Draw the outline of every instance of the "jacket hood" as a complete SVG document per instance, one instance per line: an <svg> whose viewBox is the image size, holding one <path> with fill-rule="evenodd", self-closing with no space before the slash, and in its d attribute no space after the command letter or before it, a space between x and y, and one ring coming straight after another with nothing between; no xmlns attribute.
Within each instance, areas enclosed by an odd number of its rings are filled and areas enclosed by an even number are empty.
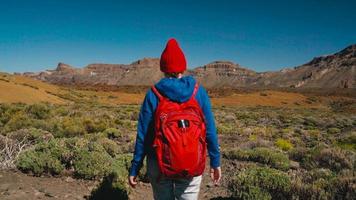
<svg viewBox="0 0 356 200"><path fill-rule="evenodd" d="M179 103L188 101L192 95L195 87L196 81L192 76L184 76L181 78L163 78L156 84L155 85L156 89L160 92L160 94L168 98L172 101L179 102Z"/></svg>

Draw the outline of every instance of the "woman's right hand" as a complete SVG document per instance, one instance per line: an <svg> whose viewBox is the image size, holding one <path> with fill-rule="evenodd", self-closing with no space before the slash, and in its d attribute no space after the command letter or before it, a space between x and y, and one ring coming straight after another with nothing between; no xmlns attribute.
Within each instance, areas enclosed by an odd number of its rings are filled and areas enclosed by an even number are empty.
<svg viewBox="0 0 356 200"><path fill-rule="evenodd" d="M133 188L135 188L138 183L137 180L137 176L129 176L128 180L129 178L128 182L129 180L129 185Z"/></svg>
<svg viewBox="0 0 356 200"><path fill-rule="evenodd" d="M211 168L210 173L211 178L215 186L219 185L220 180L221 180L222 173L221 171L221 167L217 167L215 168Z"/></svg>

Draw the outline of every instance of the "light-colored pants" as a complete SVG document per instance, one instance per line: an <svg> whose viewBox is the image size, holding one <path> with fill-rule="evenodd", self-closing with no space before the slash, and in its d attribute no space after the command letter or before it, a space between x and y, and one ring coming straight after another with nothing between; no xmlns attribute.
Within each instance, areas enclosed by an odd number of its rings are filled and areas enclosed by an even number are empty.
<svg viewBox="0 0 356 200"><path fill-rule="evenodd" d="M202 176L197 176L190 179L168 179L163 177L159 177L160 172L158 167L157 160L148 157L147 162L147 174L149 179L152 186L153 194L155 200L197 200L199 195L201 180L202 182Z"/></svg>

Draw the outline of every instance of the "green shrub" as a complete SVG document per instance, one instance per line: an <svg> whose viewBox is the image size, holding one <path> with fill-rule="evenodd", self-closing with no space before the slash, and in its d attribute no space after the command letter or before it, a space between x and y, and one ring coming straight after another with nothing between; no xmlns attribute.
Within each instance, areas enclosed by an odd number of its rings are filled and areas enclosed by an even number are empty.
<svg viewBox="0 0 356 200"><path fill-rule="evenodd" d="M28 130L28 134L30 138L30 139L38 141L45 139L48 139L53 137L51 133L48 132L41 129L33 128L29 128Z"/></svg>
<svg viewBox="0 0 356 200"><path fill-rule="evenodd" d="M308 133L311 138L315 140L319 138L320 138L321 134L319 130L315 129L311 130L308 130Z"/></svg>
<svg viewBox="0 0 356 200"><path fill-rule="evenodd" d="M28 117L24 112L18 112L16 113L12 114L10 119L5 125L3 131L5 132L9 132L25 128L28 128L32 126L33 124L33 120Z"/></svg>
<svg viewBox="0 0 356 200"><path fill-rule="evenodd" d="M288 151L293 148L293 144L288 140L282 139L283 138L278 138L275 143L276 146L281 149L285 151Z"/></svg>
<svg viewBox="0 0 356 200"><path fill-rule="evenodd" d="M31 116L36 119L45 119L49 117L50 115L50 109L44 104L34 104L26 107L26 112Z"/></svg>
<svg viewBox="0 0 356 200"><path fill-rule="evenodd" d="M110 156L115 157L120 151L120 147L113 141L107 138L102 138L101 140L100 138L98 142L102 145L105 150Z"/></svg>
<svg viewBox="0 0 356 200"><path fill-rule="evenodd" d="M288 152L289 154L290 159L300 162L303 164L307 162L307 160L309 160L311 159L311 155L310 150L306 148L298 147L299 148L295 148Z"/></svg>
<svg viewBox="0 0 356 200"><path fill-rule="evenodd" d="M310 149L302 148L298 148L290 152L291 159L295 160L300 162L302 167L310 170L317 167L323 168L327 168L334 171L338 172L344 169L352 169L355 158L355 154L352 152L346 151L339 148L334 148L317 147Z"/></svg>
<svg viewBox="0 0 356 200"><path fill-rule="evenodd" d="M65 139L52 139L47 142L45 141L41 142L36 145L35 146L35 151L40 152L42 152L48 154L57 159L63 162L68 160L69 154L73 153L72 152L72 150L67 147Z"/></svg>
<svg viewBox="0 0 356 200"><path fill-rule="evenodd" d="M118 129L114 128L107 128L103 133L104 135L110 139L116 139L122 137L122 135L121 133Z"/></svg>
<svg viewBox="0 0 356 200"><path fill-rule="evenodd" d="M312 116L309 116L304 118L304 123L303 123L306 128L306 129L310 129L310 130L314 129L319 126L320 126L321 122L320 120Z"/></svg>
<svg viewBox="0 0 356 200"><path fill-rule="evenodd" d="M337 178L335 173L328 169L320 169L316 168L302 173L300 171L295 173L298 173L293 176L292 182L291 193L294 199L335 199L332 198L335 188L332 186Z"/></svg>
<svg viewBox="0 0 356 200"><path fill-rule="evenodd" d="M113 197L121 199L128 199L128 196L130 189L127 183L128 172L131 162L132 158L132 154L118 154L113 160L112 165L110 171L110 173L105 177L104 177L103 181L92 193L90 199L114 199Z"/></svg>
<svg viewBox="0 0 356 200"><path fill-rule="evenodd" d="M254 135L250 135L249 137L249 141L257 141L258 137L259 136L252 134Z"/></svg>
<svg viewBox="0 0 356 200"><path fill-rule="evenodd" d="M56 128L57 136L72 137L83 135L87 133L87 132L80 118L74 118L66 117L64 118L63 118L59 125Z"/></svg>
<svg viewBox="0 0 356 200"><path fill-rule="evenodd" d="M217 127L217 130L218 134L229 134L234 133L234 129L232 125L232 124L225 123L223 124L224 123L219 123Z"/></svg>
<svg viewBox="0 0 356 200"><path fill-rule="evenodd" d="M0 104L0 120L1 124L5 125L12 117L14 114L21 110L22 109L17 106L12 105L8 104Z"/></svg>
<svg viewBox="0 0 356 200"><path fill-rule="evenodd" d="M356 151L356 132L351 132L350 134L343 137L337 140L336 145L344 149Z"/></svg>
<svg viewBox="0 0 356 200"><path fill-rule="evenodd" d="M123 128L130 130L135 130L137 126L137 122L126 119L121 119L123 120L116 120L115 123Z"/></svg>
<svg viewBox="0 0 356 200"><path fill-rule="evenodd" d="M341 132L342 131L338 128L328 128L327 132L330 134L337 134Z"/></svg>
<svg viewBox="0 0 356 200"><path fill-rule="evenodd" d="M330 199L339 199L352 200L355 198L356 194L355 186L356 180L356 178L353 171L352 173L351 171L350 175L346 175L346 176L343 175L338 177L332 181L332 184L330 188L331 188L333 192L332 194L332 198Z"/></svg>
<svg viewBox="0 0 356 200"><path fill-rule="evenodd" d="M115 158L114 158L112 171L118 175L122 177L126 180L128 175L128 171L131 164L132 156L132 154L119 154L118 156L117 154Z"/></svg>
<svg viewBox="0 0 356 200"><path fill-rule="evenodd" d="M325 148L327 149L323 149L314 156L314 160L317 162L318 166L328 168L334 171L340 171L344 169L352 169L353 167L353 163L350 157L355 155L349 155L349 153L341 149L337 148Z"/></svg>
<svg viewBox="0 0 356 200"><path fill-rule="evenodd" d="M290 195L289 193L291 186L291 182L289 177L284 173L278 170L270 168L264 167L250 167L245 170L238 173L234 176L229 184L229 189L232 193L232 197L236 199L246 200L259 199L289 199Z"/></svg>
<svg viewBox="0 0 356 200"><path fill-rule="evenodd" d="M242 150L240 149L234 150L224 153L224 156L229 159L234 159L247 161L251 161L258 162L264 164L270 165L271 167L283 170L287 170L290 166L290 162L287 155L284 154L267 148L259 147L261 148L257 148L249 150Z"/></svg>
<svg viewBox="0 0 356 200"><path fill-rule="evenodd" d="M69 111L68 107L64 106L57 106L59 107L54 107L52 111L54 116L60 116L64 117L62 116L67 116L69 114L70 110Z"/></svg>
<svg viewBox="0 0 356 200"><path fill-rule="evenodd" d="M336 126L341 129L351 127L353 127L354 123L353 125L353 120L344 116L339 116L341 117L336 118L337 123Z"/></svg>
<svg viewBox="0 0 356 200"><path fill-rule="evenodd" d="M19 170L26 172L31 172L36 175L40 175L45 173L54 174L60 174L64 169L64 165L55 157L49 153L45 152L39 152L35 150L29 150L20 154L16 162L16 165Z"/></svg>
<svg viewBox="0 0 356 200"><path fill-rule="evenodd" d="M22 129L11 132L8 133L7 136L13 139L20 141L25 139L32 142L38 142L43 140L52 138L53 137L51 133L48 132L41 129L33 128L29 128L27 129Z"/></svg>
<svg viewBox="0 0 356 200"><path fill-rule="evenodd" d="M45 141L39 143L31 150L26 152L18 158L17 167L22 170L28 172L32 172L35 174L49 173L54 174L58 174L65 168L70 169L74 169L74 176L86 179L93 179L105 176L112 171L112 165L113 159L106 151L104 147L99 143L94 141L92 142L82 138L71 138L67 139L63 138L56 138L58 139L53 139L47 142Z"/></svg>
<svg viewBox="0 0 356 200"><path fill-rule="evenodd" d="M115 173L110 173L109 175L104 177L102 181L98 186L98 187L93 190L92 191L88 199L91 200L103 199L108 200L117 200L115 199L125 200L129 199L129 193L130 189L127 184L127 180L122 180L121 176Z"/></svg>
<svg viewBox="0 0 356 200"><path fill-rule="evenodd" d="M113 159L112 159L110 155L104 151L99 151L93 146L94 148L88 151L89 150L80 149L82 150L77 151L73 162L76 177L87 179L94 179L99 178L105 176L109 174L112 168Z"/></svg>
<svg viewBox="0 0 356 200"><path fill-rule="evenodd" d="M83 122L83 124L85 128L88 133L95 133L103 131L108 127L110 126L110 123L107 121L103 119L95 120L89 119L85 119Z"/></svg>

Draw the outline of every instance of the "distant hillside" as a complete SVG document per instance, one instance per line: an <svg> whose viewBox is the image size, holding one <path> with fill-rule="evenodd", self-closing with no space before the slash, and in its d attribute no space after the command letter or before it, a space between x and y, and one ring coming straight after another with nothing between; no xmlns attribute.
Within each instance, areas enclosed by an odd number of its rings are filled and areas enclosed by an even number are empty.
<svg viewBox="0 0 356 200"><path fill-rule="evenodd" d="M86 91L69 88L51 84L36 80L27 77L9 74L0 72L0 103L24 103L29 104L45 102L57 104L84 103L94 103L115 104L137 104L142 102L143 94L129 94L124 92L118 91L107 92L103 91Z"/></svg>
<svg viewBox="0 0 356 200"><path fill-rule="evenodd" d="M255 71L242 67L238 64L233 63L228 61L215 61L204 66L193 69L187 72L192 75L202 84L206 87L211 88L227 87L244 87L250 85L254 81L257 74Z"/></svg>
<svg viewBox="0 0 356 200"><path fill-rule="evenodd" d="M343 50L332 55L317 57L305 64L291 69L284 69L278 72L261 73L255 84L258 86L287 87L321 88L356 88L356 45L351 45Z"/></svg>
<svg viewBox="0 0 356 200"><path fill-rule="evenodd" d="M356 45L351 45L343 50L332 55L317 57L305 64L293 68L289 68L274 72L265 72L259 73L231 62L227 61L216 61L203 66L189 70L185 73L195 76L197 80L206 87L210 88L233 87L257 87L280 88L290 87L295 88L356 88ZM66 64L59 63L56 69L38 73L27 72L22 75L56 84L67 85L78 85L93 86L98 85L121 86L147 86L153 84L163 77L159 69L159 58L145 58L127 65L123 64L91 64L83 68L75 68Z"/></svg>
<svg viewBox="0 0 356 200"><path fill-rule="evenodd" d="M21 76L15 76L8 74L4 73L0 73L0 103L30 103L49 102L59 104L65 103L67 101L53 94L57 93L59 89L58 86L53 85L45 83L25 77Z"/></svg>
<svg viewBox="0 0 356 200"><path fill-rule="evenodd" d="M132 63L128 65L120 64L91 64L83 68L75 68L69 65L60 62L55 70L48 70L43 72L37 73L24 73L23 75L40 80L62 85L132 85L150 85L154 83L162 77L162 75L159 71L159 59L155 58L145 58Z"/></svg>
<svg viewBox="0 0 356 200"><path fill-rule="evenodd" d="M61 104L84 103L88 105L107 105L130 104L138 104L142 103L144 96L144 89L139 92L132 93L132 89L138 88L137 86L133 86L128 93L125 88L118 88L115 90L107 90L105 91L100 88L94 88L87 90L83 88L78 89L74 87L65 87L48 83L22 76L8 74L0 72L0 104L5 103L23 103L30 104L43 102L47 102L57 104ZM225 105L234 106L271 106L275 107L314 108L327 108L333 102L343 102L350 106L354 105L355 100L351 97L334 95L330 96L321 96L307 95L291 91L262 90L248 89L244 91L231 90L230 88L217 88L218 93L212 89L208 90L210 95L213 106ZM67 66L61 64L62 71ZM232 70L231 74L238 73ZM230 74L218 74L224 76ZM237 83L242 80L234 80ZM252 72L246 71L247 74Z"/></svg>

